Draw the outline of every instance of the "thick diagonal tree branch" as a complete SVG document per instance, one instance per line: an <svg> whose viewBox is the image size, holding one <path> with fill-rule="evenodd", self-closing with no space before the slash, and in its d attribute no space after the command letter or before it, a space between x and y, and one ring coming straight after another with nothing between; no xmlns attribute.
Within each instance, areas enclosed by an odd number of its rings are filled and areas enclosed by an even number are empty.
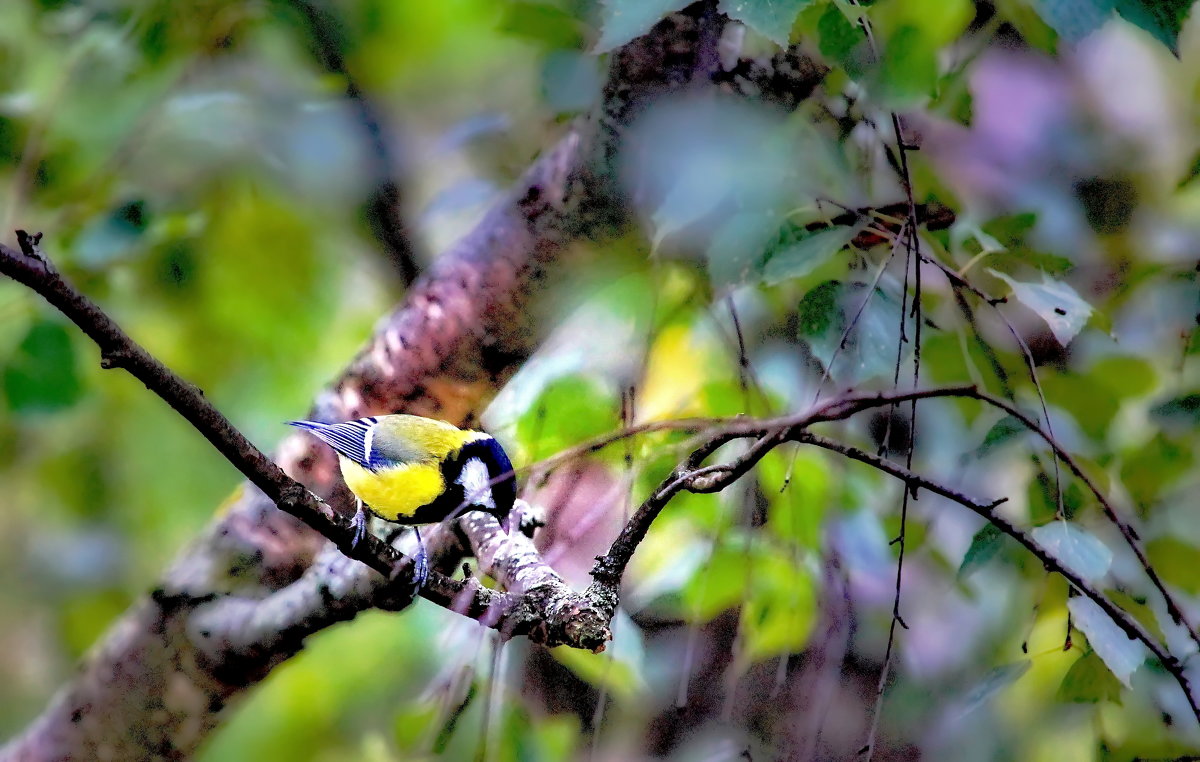
<svg viewBox="0 0 1200 762"><path fill-rule="evenodd" d="M448 251L414 285L403 304L379 324L368 345L315 405L309 416L329 420L400 411L433 416L464 425L474 421L492 394L514 373L538 342L536 300L548 269L572 241L595 235L620 217L610 169L623 128L655 97L695 83L698 8L670 17L613 55L603 104L595 116L571 128L484 217L475 229ZM301 643L267 634L237 647L239 658L227 662L197 640L196 616L224 599L248 600L267 607L285 604L292 584L306 577L316 558L328 558L327 536L343 539L344 524L335 513L284 479L235 437L222 440L223 453L248 457L264 468L226 507L220 518L174 561L158 589L123 615L42 715L0 754L6 759L99 758L141 759L188 756L220 721L227 706L297 650ZM331 455L295 435L283 442L274 462L344 516L347 494ZM498 607L510 617L496 625L518 632L535 622L506 594L437 577L424 596L474 616L491 618ZM194 406L196 393L181 382L166 385L179 396L192 419L220 429L220 422ZM392 575L400 556L383 543L370 543L368 561L376 570ZM109 351L109 363L154 370L138 352ZM371 592L380 607L399 608L404 600L382 585ZM276 497L318 523L320 531L276 508ZM821 75L818 71L800 84L807 94ZM63 295L63 306L89 312ZM316 584L317 592L352 587ZM97 334L106 342L116 337L107 329ZM352 566L325 572L342 576Z"/></svg>

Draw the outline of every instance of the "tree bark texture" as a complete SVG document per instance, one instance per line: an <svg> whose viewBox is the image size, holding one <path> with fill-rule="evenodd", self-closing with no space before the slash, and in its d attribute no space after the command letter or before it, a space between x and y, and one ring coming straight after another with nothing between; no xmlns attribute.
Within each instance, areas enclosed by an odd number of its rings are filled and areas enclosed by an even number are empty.
<svg viewBox="0 0 1200 762"><path fill-rule="evenodd" d="M100 760L179 759L190 757L238 698L301 648L306 634L355 615L380 576L339 554L324 537L278 509L257 489L246 483L201 536L179 554L156 589L121 616L41 715L0 753L5 760L95 759ZM573 126L467 234L420 277L397 308L381 320L369 341L342 373L315 401L310 416L331 421L401 411L469 424L539 344L537 296L546 290L545 277L572 241L599 235L623 218L611 166L623 128L656 96L688 86L722 80L707 62L713 14L695 6L660 23L653 31L613 54L603 103L592 117ZM350 505L333 456L298 433L281 442L275 458L286 472L342 511ZM433 547L436 564L451 571L464 551L447 538ZM723 88L742 91L746 82L725 71ZM812 78L799 84L785 78L786 86L812 90ZM224 632L222 644L210 642L213 631ZM397 599L395 609L412 600Z"/></svg>

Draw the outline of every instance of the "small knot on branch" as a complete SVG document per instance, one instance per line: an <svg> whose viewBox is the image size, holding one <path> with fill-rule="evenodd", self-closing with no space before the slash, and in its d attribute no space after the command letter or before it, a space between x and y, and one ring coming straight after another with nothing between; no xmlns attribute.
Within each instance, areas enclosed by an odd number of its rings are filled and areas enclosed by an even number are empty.
<svg viewBox="0 0 1200 762"><path fill-rule="evenodd" d="M114 348L104 351L101 356L100 363L102 369L120 369L127 368L132 357L131 353L125 348Z"/></svg>
<svg viewBox="0 0 1200 762"><path fill-rule="evenodd" d="M289 480L280 485L276 503L279 507L290 513L294 513L311 500L314 503L321 503L320 499L310 493L307 488L297 482Z"/></svg>
<svg viewBox="0 0 1200 762"><path fill-rule="evenodd" d="M702 473L697 472L687 480L686 488L693 493L709 493L719 491L729 484L732 467L721 465L709 467L713 470Z"/></svg>
<svg viewBox="0 0 1200 762"><path fill-rule="evenodd" d="M570 645L599 654L604 651L609 641L613 640L613 634L607 622L602 620L594 611L581 611L568 621L564 628L565 642Z"/></svg>
<svg viewBox="0 0 1200 762"><path fill-rule="evenodd" d="M43 254L40 244L44 234L40 232L31 234L24 230L15 230L20 250L26 257L40 263L45 271L50 274L56 274L56 270L48 258Z"/></svg>
<svg viewBox="0 0 1200 762"><path fill-rule="evenodd" d="M546 616L532 627L529 635L530 639L548 647L563 645L599 653L605 650L607 643L613 639L609 616L605 606L594 601L589 594L572 594L564 600L560 598L557 603L551 599L541 600L537 608L546 612ZM536 599L540 591L531 591Z"/></svg>
<svg viewBox="0 0 1200 762"><path fill-rule="evenodd" d="M16 233L20 249L26 256L40 260L44 262L45 258L40 249L40 242L43 236L41 232L30 234L24 230L17 230Z"/></svg>
<svg viewBox="0 0 1200 762"><path fill-rule="evenodd" d="M620 582L621 572L607 555L594 557L596 562L590 572L590 576L598 583L606 585L615 585Z"/></svg>

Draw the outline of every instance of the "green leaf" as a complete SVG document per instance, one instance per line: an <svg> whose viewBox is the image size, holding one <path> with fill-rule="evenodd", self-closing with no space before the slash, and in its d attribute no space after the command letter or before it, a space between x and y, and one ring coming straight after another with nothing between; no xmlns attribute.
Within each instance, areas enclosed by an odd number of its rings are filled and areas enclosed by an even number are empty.
<svg viewBox="0 0 1200 762"><path fill-rule="evenodd" d="M1058 33L1061 38L1071 43L1077 42L1098 28L1113 15L1115 4L1114 0L1034 0L1034 4L1041 18Z"/></svg>
<svg viewBox="0 0 1200 762"><path fill-rule="evenodd" d="M706 258L710 277L714 284L740 284L752 279L752 274L760 270L765 250L768 249L773 232L778 225L778 218L775 214L756 211L735 214L722 224L714 235L706 251ZM661 240L656 231L656 241Z"/></svg>
<svg viewBox="0 0 1200 762"><path fill-rule="evenodd" d="M619 424L619 405L614 394L597 380L589 376L568 375L549 382L535 401L517 423L517 439L528 452L542 454L554 453L578 443L616 429Z"/></svg>
<svg viewBox="0 0 1200 762"><path fill-rule="evenodd" d="M689 4L688 0L606 0L603 4L601 16L602 20L601 35L595 49L595 53L605 53L625 44L649 31L656 23L668 14L684 7Z"/></svg>
<svg viewBox="0 0 1200 762"><path fill-rule="evenodd" d="M837 61L843 61L854 48L865 40L864 34L851 23L836 3L828 3L818 22L817 29L819 40L819 49L822 55Z"/></svg>
<svg viewBox="0 0 1200 762"><path fill-rule="evenodd" d="M1120 473L1122 481L1136 504L1144 510L1152 506L1164 490L1190 470L1195 456L1184 437L1174 438L1160 431L1150 440L1125 456Z"/></svg>
<svg viewBox="0 0 1200 762"><path fill-rule="evenodd" d="M814 0L721 0L719 10L735 20L742 22L759 34L782 46L786 46L790 38L792 27L802 9L811 4Z"/></svg>
<svg viewBox="0 0 1200 762"><path fill-rule="evenodd" d="M962 250L973 257L976 253L993 254L1006 251L1007 247L994 236L982 229L979 224L969 219L961 219L956 221L950 230L951 244L954 251ZM977 246L968 246L968 241L974 241Z"/></svg>
<svg viewBox="0 0 1200 762"><path fill-rule="evenodd" d="M1153 390L1157 382L1157 375L1151 363L1141 357L1134 356L1112 355L1100 359L1088 370L1087 377L1106 387L1117 397L1121 399L1139 397L1147 394Z"/></svg>
<svg viewBox="0 0 1200 762"><path fill-rule="evenodd" d="M690 519L680 517L677 512L664 524L656 524L656 532L650 534L645 542L647 552L638 554L625 597L630 610L637 610L648 603L660 598L669 598L668 603L678 604L680 591L688 585L707 562L711 552L709 541L699 535Z"/></svg>
<svg viewBox="0 0 1200 762"><path fill-rule="evenodd" d="M1171 399L1156 406L1149 411L1160 423L1171 422L1177 422L1187 426L1195 426L1200 425L1200 392L1194 392Z"/></svg>
<svg viewBox="0 0 1200 762"><path fill-rule="evenodd" d="M573 50L554 50L547 54L542 65L541 78L543 99L558 113L562 114L586 111L597 101L601 93L602 84L597 57Z"/></svg>
<svg viewBox="0 0 1200 762"><path fill-rule="evenodd" d="M1104 543L1077 525L1063 521L1054 521L1048 524L1034 528L1032 532L1033 539L1039 543L1050 555L1084 579L1090 581L1098 579L1106 574L1112 562L1112 552Z"/></svg>
<svg viewBox="0 0 1200 762"><path fill-rule="evenodd" d="M432 724L438 722L441 708L436 702L414 702L405 705L397 712L393 720L394 740L399 748L407 754L415 756L420 754L429 728Z"/></svg>
<svg viewBox="0 0 1200 762"><path fill-rule="evenodd" d="M957 571L958 580L965 580L973 573L984 566L999 553L1009 539L997 526L989 522L973 536L972 541Z"/></svg>
<svg viewBox="0 0 1200 762"><path fill-rule="evenodd" d="M770 503L766 526L774 535L785 541L818 551L821 546L823 520L830 498L831 476L828 464L820 453L804 450L793 453L780 449L768 454L760 463L757 469L763 489ZM791 478L784 484L790 469Z"/></svg>
<svg viewBox="0 0 1200 762"><path fill-rule="evenodd" d="M986 434L982 443L971 453L972 458L980 459L1005 445L1014 441L1029 430L1019 420L1010 415L1006 415L991 427Z"/></svg>
<svg viewBox="0 0 1200 762"><path fill-rule="evenodd" d="M801 227L789 224L781 230L778 240L767 252L762 277L764 283L772 285L807 274L839 252L851 241L860 227L836 227L813 232Z"/></svg>
<svg viewBox="0 0 1200 762"><path fill-rule="evenodd" d="M1166 582L1192 595L1200 593L1200 574L1196 573L1200 565L1200 549L1172 536L1164 536L1151 541L1146 547L1146 552L1153 567Z"/></svg>
<svg viewBox="0 0 1200 762"><path fill-rule="evenodd" d="M699 165L695 165L695 176L683 177L671 186L662 203L651 216L651 225L653 229L652 250L657 252L666 238L685 229L714 212L725 198L725 192L719 183L700 182ZM736 251L744 247L743 240L755 230L755 226L746 222L747 216L732 220L740 224L735 226L727 225L723 228L731 240L722 240L716 248L720 251L732 250ZM752 245L748 248L757 249L758 245Z"/></svg>
<svg viewBox="0 0 1200 762"><path fill-rule="evenodd" d="M695 573L681 593L685 616L691 621L706 622L742 601L752 580L748 570L750 556L745 548L723 546L714 550L707 563Z"/></svg>
<svg viewBox="0 0 1200 762"><path fill-rule="evenodd" d="M904 0L900 2L874 3L870 10L876 29L888 36L907 26L918 29L931 47L938 48L948 45L962 34L976 14L975 4L968 0Z"/></svg>
<svg viewBox="0 0 1200 762"><path fill-rule="evenodd" d="M1092 307L1080 297L1071 286L1062 281L1054 280L1044 274L1042 283L1038 284L1017 281L1006 274L990 269L990 273L1009 284L1018 300L1036 313L1048 324L1059 343L1065 347L1082 329L1092 313Z"/></svg>
<svg viewBox="0 0 1200 762"><path fill-rule="evenodd" d="M1097 703L1103 701L1110 701L1120 703L1121 686L1094 650L1078 658L1061 681L1056 696L1057 701L1068 703Z"/></svg>
<svg viewBox="0 0 1200 762"><path fill-rule="evenodd" d="M705 414L718 417L730 417L747 414L747 393L738 379L728 378L709 381L702 387L701 392Z"/></svg>
<svg viewBox="0 0 1200 762"><path fill-rule="evenodd" d="M713 279L738 281L760 260L767 245L779 231L783 210L794 204L797 192L814 178L814 160L794 160L797 151L816 148L812 131L795 121L785 122L776 111L728 99L666 101L650 111L636 126L637 159L632 152L626 153L630 176L651 218L653 252L659 252L668 238L685 249L707 248L711 267L737 277ZM737 264L719 261L728 258Z"/></svg>
<svg viewBox="0 0 1200 762"><path fill-rule="evenodd" d="M807 292L798 306L799 335L811 348L813 354L829 371L831 377L840 383L856 382L893 372L899 339L900 301L878 286L872 292L866 284L856 283L848 284L830 280Z"/></svg>
<svg viewBox="0 0 1200 762"><path fill-rule="evenodd" d="M795 558L789 557L778 551L759 544L754 551L751 589L745 601L742 616L745 654L752 661L759 661L776 655L800 651L808 640L816 615L816 594L810 572Z"/></svg>
<svg viewBox="0 0 1200 762"><path fill-rule="evenodd" d="M1121 630L1097 604L1090 599L1080 596L1068 600L1068 606L1073 618L1074 626L1086 635L1088 642L1116 678L1127 688L1131 687L1130 681L1133 674L1145 659L1144 648L1141 643L1130 638Z"/></svg>
<svg viewBox="0 0 1200 762"><path fill-rule="evenodd" d="M630 145L637 148L625 151L622 161L642 211L650 217L652 252L706 252L711 280L719 286L741 283L760 274L760 264L772 242L789 243L787 231L780 232L787 210L815 204L815 196L847 190L849 174L843 151L830 137L799 116L785 119L775 110L727 98L706 99L688 98L665 101L657 105L636 123Z"/></svg>
<svg viewBox="0 0 1200 762"><path fill-rule="evenodd" d="M1128 613L1155 637L1165 642L1167 638L1163 631L1157 614L1148 604L1145 596L1134 596L1117 589L1105 589L1105 593L1114 604Z"/></svg>
<svg viewBox="0 0 1200 762"><path fill-rule="evenodd" d="M881 97L891 105L908 105L928 95L932 90L938 75L937 48L919 27L905 25L900 28L887 42L879 72L880 79Z"/></svg>
<svg viewBox="0 0 1200 762"><path fill-rule="evenodd" d="M1058 517L1058 497L1053 475L1045 470L1045 462L1031 454L1029 461L1037 470L1033 478L1027 482L1028 512L1033 524L1044 523ZM1062 487L1062 503L1064 517L1069 520L1076 516L1090 498L1090 493L1086 494L1076 481L1067 481Z"/></svg>
<svg viewBox="0 0 1200 762"><path fill-rule="evenodd" d="M9 409L20 414L53 412L69 407L77 402L82 394L82 386L77 373L74 353L68 331L62 324L43 319L32 323L3 371L3 389Z"/></svg>
<svg viewBox="0 0 1200 762"><path fill-rule="evenodd" d="M1043 390L1050 404L1067 410L1087 435L1098 441L1103 441L1112 420L1120 408L1120 399L1109 384L1102 382L1092 373L1081 375L1054 372L1042 374L1041 382Z"/></svg>
<svg viewBox="0 0 1200 762"><path fill-rule="evenodd" d="M117 590L103 589L98 591L83 591L66 596L64 600L56 602L56 612L59 620L60 636L72 657L82 656L87 650L103 633L109 623L115 621L121 612L130 605L129 595Z"/></svg>
<svg viewBox="0 0 1200 762"><path fill-rule="evenodd" d="M841 282L831 280L821 284L807 293L800 303L798 310L800 336L818 338L825 336L838 327L842 320L839 298L844 287Z"/></svg>
<svg viewBox="0 0 1200 762"><path fill-rule="evenodd" d="M1031 660L1024 660L1001 666L990 671L965 697L959 715L961 717L973 712L1000 691L1014 683L1028 671L1032 664Z"/></svg>
<svg viewBox="0 0 1200 762"><path fill-rule="evenodd" d="M1115 0L1115 6L1117 11L1123 18L1148 32L1170 49L1174 54L1179 55L1178 38L1182 27L1192 8L1193 0Z"/></svg>
<svg viewBox="0 0 1200 762"><path fill-rule="evenodd" d="M211 378L220 377L216 367L234 346L267 367L311 350L328 329L328 320L341 278L333 263L318 253L319 228L314 215L249 181L240 180L210 191L205 203L210 222L196 255L199 268L196 276L197 302L190 306L197 331L206 331L206 341L179 341L167 346L163 359L204 389ZM278 331L278 318L289 314L289 331Z"/></svg>
<svg viewBox="0 0 1200 762"><path fill-rule="evenodd" d="M581 722L577 715L565 713L556 715L538 717L536 722L532 722L528 732L537 741L531 755L528 743L516 742L517 758L552 760L579 759L580 755L577 751L587 738L580 726ZM511 758L497 755L497 758L506 759Z"/></svg>
<svg viewBox="0 0 1200 762"><path fill-rule="evenodd" d="M583 27L579 20L562 9L546 3L521 0L510 0L503 4L503 16L497 29L508 34L541 43L549 48L560 49L575 49L580 47L583 41Z"/></svg>

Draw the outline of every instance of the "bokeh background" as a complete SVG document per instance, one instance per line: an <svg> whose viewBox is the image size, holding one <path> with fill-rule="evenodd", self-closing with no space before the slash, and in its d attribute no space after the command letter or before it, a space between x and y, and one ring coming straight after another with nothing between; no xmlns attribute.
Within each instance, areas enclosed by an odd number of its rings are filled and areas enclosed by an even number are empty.
<svg viewBox="0 0 1200 762"><path fill-rule="evenodd" d="M1139 521L1158 569L1199 621L1197 488L1200 216L1200 23L1132 12L1154 4L1044 3L890 0L868 8L883 52L876 61L849 20L860 10L838 2L797 2L790 33L832 69L819 93L792 116L752 103L683 99L664 104L635 126L621 172L645 231L578 247L543 305L546 346L494 402L484 421L522 465L629 422L690 415L782 414L843 388L887 388L895 363L904 269L886 245L862 252L843 248L858 229L809 237L803 227L848 207L881 206L904 198L884 155L886 109L899 109L923 148L911 154L918 197L956 210L955 227L924 236L926 250L997 296L1019 284L1066 284L1095 310L1072 310L1083 330L1064 347L1041 314L1013 300L999 310L1030 349L1057 435ZM260 447L269 449L403 294L403 279L374 229L370 199L380 178L395 178L419 265L467 231L492 199L600 96L605 49L655 20L581 0L330 3L338 39L317 35L302 6L278 0L16 1L0 5L0 230L44 230L44 248L66 274L152 352L197 386ZM891 615L900 491L880 474L809 450L773 453L749 479L721 495L677 498L639 551L612 649L600 656L496 642L476 625L422 602L400 615L373 612L321 634L231 712L200 758L306 760L473 758L486 738L494 758L508 759L773 758L785 747L827 757L852 754L864 743ZM96 349L37 298L10 282L0 286L0 737L14 734L33 718L99 636L206 524L240 481L234 470L164 404L122 373L101 371ZM960 507L922 495L910 517L902 633L882 719L880 758L1045 759L1168 757L1200 749L1200 733L1166 673L1136 653L1127 688L1081 632L1067 650L1067 586ZM1011 516L1029 525L1052 524L1057 500L1045 447L972 402L921 405L917 466L982 498L1009 495ZM526 496L562 509L540 539L548 557L577 585L624 517L679 456L678 438L658 435L567 465ZM1039 400L1009 326L984 304L966 321L950 288L927 268L923 380L1007 389L1033 413ZM1102 585L1185 654L1188 649L1089 495L1066 483L1064 519L1113 555ZM900 452L910 421L877 415L834 430L848 442ZM326 65L331 44L375 110L394 156L383 164L342 73ZM844 350L836 350L857 294L876 291ZM771 56L773 36L753 24L742 41L744 55Z"/></svg>

